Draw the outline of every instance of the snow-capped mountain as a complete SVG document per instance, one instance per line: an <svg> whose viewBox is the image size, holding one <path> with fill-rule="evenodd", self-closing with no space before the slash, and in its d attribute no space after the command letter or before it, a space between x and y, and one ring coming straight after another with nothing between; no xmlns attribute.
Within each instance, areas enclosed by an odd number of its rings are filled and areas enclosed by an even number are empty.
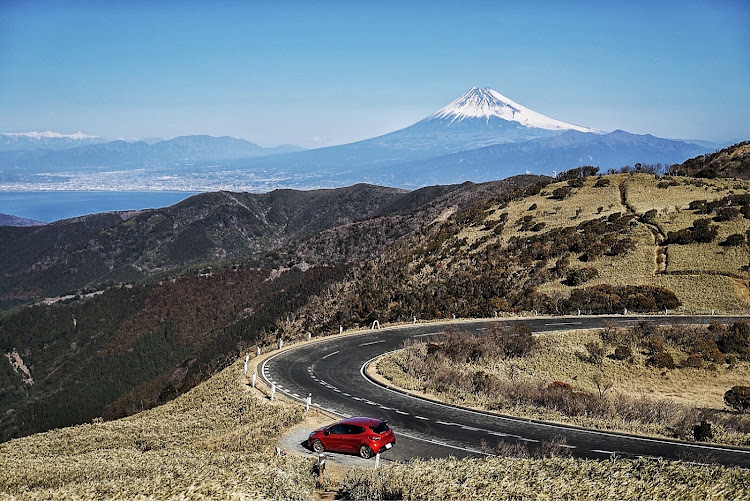
<svg viewBox="0 0 750 501"><path fill-rule="evenodd" d="M30 132L20 132L0 133L0 151L35 150L43 149L56 150L61 150L94 144L105 143L106 139L96 136L88 135L81 132L77 132L73 134L64 134L52 131L38 132L32 131Z"/></svg>
<svg viewBox="0 0 750 501"><path fill-rule="evenodd" d="M526 127L561 131L572 130L597 133L601 131L585 127L575 125L548 117L527 108L504 96L493 89L474 87L465 94L428 117L427 121L448 121L452 124L457 121L476 119L484 119L488 124L493 117L512 122L516 122Z"/></svg>

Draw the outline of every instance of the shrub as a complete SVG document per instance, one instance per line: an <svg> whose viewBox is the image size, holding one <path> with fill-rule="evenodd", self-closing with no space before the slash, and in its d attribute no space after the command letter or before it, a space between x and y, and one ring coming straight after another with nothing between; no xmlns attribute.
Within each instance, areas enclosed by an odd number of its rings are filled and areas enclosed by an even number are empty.
<svg viewBox="0 0 750 501"><path fill-rule="evenodd" d="M647 364L659 368L673 369L677 367L676 366L673 357L667 350L663 350L658 352L648 359L647 360Z"/></svg>
<svg viewBox="0 0 750 501"><path fill-rule="evenodd" d="M588 281L598 277L599 273L596 268L580 268L571 270L567 273L566 277L563 283L569 286L577 286Z"/></svg>
<svg viewBox="0 0 750 501"><path fill-rule="evenodd" d="M588 361L597 365L601 365L603 361L606 352L604 347L601 343L594 341L590 341L585 343L584 347L585 347L588 354Z"/></svg>
<svg viewBox="0 0 750 501"><path fill-rule="evenodd" d="M716 342L717 347L724 353L733 353L738 355L743 358L747 358L750 354L748 350L750 347L750 326L745 320L737 320L729 329L716 327L712 324L709 330L713 328L718 331L718 338Z"/></svg>
<svg viewBox="0 0 750 501"><path fill-rule="evenodd" d="M538 209L537 208L537 204L535 203L533 204L526 210L531 211Z"/></svg>
<svg viewBox="0 0 750 501"><path fill-rule="evenodd" d="M573 189L567 186L563 186L558 188L553 191L550 197L550 198L554 199L561 200L569 196Z"/></svg>
<svg viewBox="0 0 750 501"><path fill-rule="evenodd" d="M600 177L596 182L594 185L594 188L601 188L610 186L611 183L609 178Z"/></svg>
<svg viewBox="0 0 750 501"><path fill-rule="evenodd" d="M625 345L620 345L616 347L614 352L610 357L616 360L626 360L632 358L632 350L629 346Z"/></svg>
<svg viewBox="0 0 750 501"><path fill-rule="evenodd" d="M741 234L732 234L727 237L725 241L721 242L720 245L725 246L739 246L745 244L746 239L745 235Z"/></svg>
<svg viewBox="0 0 750 501"><path fill-rule="evenodd" d="M743 413L750 409L750 386L734 386L724 394L724 401L726 405L741 413Z"/></svg>
<svg viewBox="0 0 750 501"><path fill-rule="evenodd" d="M704 419L698 424L694 427L693 431L693 435L695 440L701 442L705 442L713 439L714 434L712 428L711 423Z"/></svg>
<svg viewBox="0 0 750 501"><path fill-rule="evenodd" d="M725 207L717 211L717 215L714 217L714 221L719 222L729 221L739 216L740 216L740 209L733 207Z"/></svg>
<svg viewBox="0 0 750 501"><path fill-rule="evenodd" d="M700 354L696 353L691 353L686 359L681 362L681 367L688 368L686 367L693 368L703 368L704 364L703 358Z"/></svg>

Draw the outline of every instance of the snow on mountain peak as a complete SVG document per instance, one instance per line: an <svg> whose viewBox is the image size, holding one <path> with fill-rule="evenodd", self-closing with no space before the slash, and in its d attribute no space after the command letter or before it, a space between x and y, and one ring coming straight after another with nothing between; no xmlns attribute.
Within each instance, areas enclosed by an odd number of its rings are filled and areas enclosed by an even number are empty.
<svg viewBox="0 0 750 501"><path fill-rule="evenodd" d="M91 139L98 139L98 136L93 136L87 135L81 132L77 132L73 134L67 134L69 135L51 131L47 131L41 132L31 131L29 132L5 133L0 133L0 135L12 137L21 137L38 140L51 138L58 139L84 140Z"/></svg>
<svg viewBox="0 0 750 501"><path fill-rule="evenodd" d="M450 120L451 123L472 118L483 118L488 121L493 116L504 120L517 122L529 128L538 128L550 130L575 130L583 132L601 132L594 129L579 126L553 119L529 109L521 105L490 88L473 87L472 89L448 105L429 116L426 120Z"/></svg>
<svg viewBox="0 0 750 501"><path fill-rule="evenodd" d="M34 139L53 138L60 139L64 138L76 140L94 139L98 139L98 136L93 136L87 135L81 132L77 132L73 134L67 134L69 135L51 131L40 132L30 131L31 132L7 133L0 133L2 135L14 137L24 137Z"/></svg>

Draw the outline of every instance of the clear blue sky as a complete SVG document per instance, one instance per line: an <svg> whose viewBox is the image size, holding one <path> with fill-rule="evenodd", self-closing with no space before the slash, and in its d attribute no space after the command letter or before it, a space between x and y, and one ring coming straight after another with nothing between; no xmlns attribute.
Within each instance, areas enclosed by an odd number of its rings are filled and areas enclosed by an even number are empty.
<svg viewBox="0 0 750 501"><path fill-rule="evenodd" d="M750 3L746 1L515 2L511 7L500 1L429 2L309 1L227 2L120 2L56 2L0 0L0 131L52 130L67 133L78 131L113 138L206 134L239 136L266 146L293 142L307 147L342 143L382 134L411 124L443 106L473 86L488 86L532 109L558 119L604 130L622 129L664 137L718 140L750 139Z"/></svg>

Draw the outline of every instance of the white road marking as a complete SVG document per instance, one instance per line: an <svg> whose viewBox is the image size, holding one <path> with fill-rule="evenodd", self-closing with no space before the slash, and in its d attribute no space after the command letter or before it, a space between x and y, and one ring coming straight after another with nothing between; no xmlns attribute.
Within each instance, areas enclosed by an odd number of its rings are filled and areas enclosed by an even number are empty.
<svg viewBox="0 0 750 501"><path fill-rule="evenodd" d="M459 426L457 423L441 421L436 421L437 425L438 424L449 426Z"/></svg>
<svg viewBox="0 0 750 501"><path fill-rule="evenodd" d="M413 338L423 337L427 336L431 336L441 334L444 332L434 332L432 333L423 334L411 336Z"/></svg>
<svg viewBox="0 0 750 501"><path fill-rule="evenodd" d="M523 441L535 443L539 443L540 442L539 440L531 439L523 437L518 437L518 439Z"/></svg>
<svg viewBox="0 0 750 501"><path fill-rule="evenodd" d="M590 451L598 453L613 455L618 453L613 451L601 450L594 449Z"/></svg>
<svg viewBox="0 0 750 501"><path fill-rule="evenodd" d="M582 322L563 322L559 323L547 323L543 324L546 326L557 326L576 325L582 325Z"/></svg>
<svg viewBox="0 0 750 501"><path fill-rule="evenodd" d="M365 343L359 345L361 348L361 346L365 346L382 343L386 342L386 340L379 340L381 341L376 341Z"/></svg>
<svg viewBox="0 0 750 501"><path fill-rule="evenodd" d="M339 353L339 351L336 351L322 357L322 359L326 359L330 357Z"/></svg>
<svg viewBox="0 0 750 501"><path fill-rule="evenodd" d="M419 416L415 415L414 417L421 420L429 420L429 418L421 416Z"/></svg>
<svg viewBox="0 0 750 501"><path fill-rule="evenodd" d="M408 414L410 413L406 412L400 410L396 410L397 413L403 415L410 415Z"/></svg>

